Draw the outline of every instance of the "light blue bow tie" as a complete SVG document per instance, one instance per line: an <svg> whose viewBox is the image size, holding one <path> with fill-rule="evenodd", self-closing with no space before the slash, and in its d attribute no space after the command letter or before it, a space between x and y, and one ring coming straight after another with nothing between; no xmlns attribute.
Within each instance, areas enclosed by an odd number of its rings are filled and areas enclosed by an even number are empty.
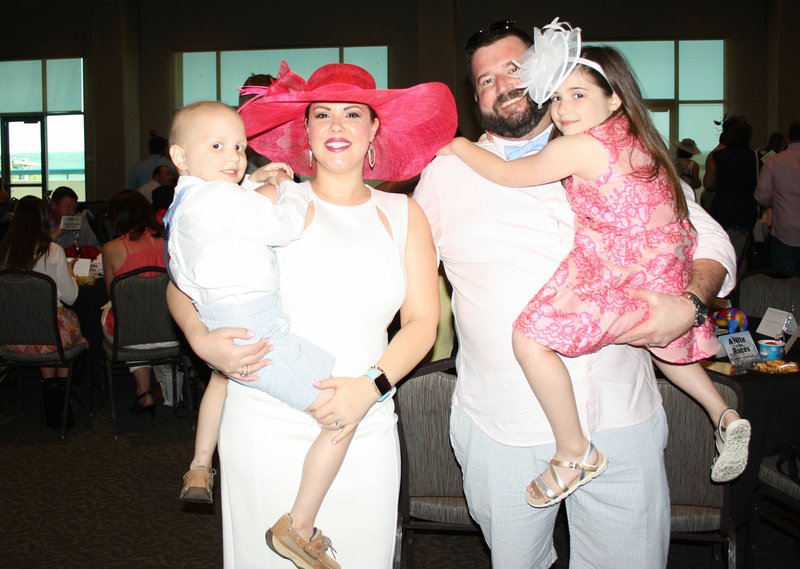
<svg viewBox="0 0 800 569"><path fill-rule="evenodd" d="M504 149L506 160L513 160L532 152L541 150L546 144L547 140L542 140L541 137L534 139L521 146L505 146Z"/></svg>

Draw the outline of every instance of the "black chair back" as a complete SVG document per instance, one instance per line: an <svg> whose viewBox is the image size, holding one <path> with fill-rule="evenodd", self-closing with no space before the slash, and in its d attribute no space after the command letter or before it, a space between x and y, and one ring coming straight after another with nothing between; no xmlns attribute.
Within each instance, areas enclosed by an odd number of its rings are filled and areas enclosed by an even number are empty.
<svg viewBox="0 0 800 569"><path fill-rule="evenodd" d="M30 270L1 270L0 275L0 290L3 294L0 298L0 345L17 344L50 345L55 346L55 354L62 363L66 359L58 328L57 311L57 289L54 281L47 275Z"/></svg>
<svg viewBox="0 0 800 569"><path fill-rule="evenodd" d="M115 321L112 359L117 360L121 349L127 346L168 342L180 342L180 336L178 330L171 317L166 300L166 288L169 281L165 268L150 266L139 268L116 277L111 283L110 296L113 308Z"/></svg>

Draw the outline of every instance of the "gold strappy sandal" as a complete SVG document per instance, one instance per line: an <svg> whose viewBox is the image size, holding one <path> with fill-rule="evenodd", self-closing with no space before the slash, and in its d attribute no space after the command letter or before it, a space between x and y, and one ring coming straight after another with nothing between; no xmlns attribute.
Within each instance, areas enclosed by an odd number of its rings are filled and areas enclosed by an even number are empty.
<svg viewBox="0 0 800 569"><path fill-rule="evenodd" d="M557 492L550 488L540 475L530 483L530 488L526 490L526 501L534 508L545 508L559 503L582 486L586 484L606 470L608 463L605 455L601 452L590 442L587 452L579 463L552 459L548 468L554 481L558 485L560 492ZM567 468L579 472L578 477L569 484L566 484L556 471L555 467ZM587 463L595 450L597 454L597 458L594 464Z"/></svg>

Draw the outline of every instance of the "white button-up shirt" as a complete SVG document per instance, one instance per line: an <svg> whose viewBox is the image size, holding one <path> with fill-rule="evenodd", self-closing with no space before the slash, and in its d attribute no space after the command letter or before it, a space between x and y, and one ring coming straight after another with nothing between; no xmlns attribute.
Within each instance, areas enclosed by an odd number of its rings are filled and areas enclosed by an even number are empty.
<svg viewBox="0 0 800 569"><path fill-rule="evenodd" d="M282 246L300 237L303 231L310 193L306 186L286 181L279 185L277 205L271 199L252 191L261 185L245 179L241 185L225 182L206 182L196 177L181 176L177 184L169 235L170 270L178 287L194 301L206 305L222 302L231 303L243 300L247 295L275 293L279 288L279 275L275 256L268 246Z"/></svg>

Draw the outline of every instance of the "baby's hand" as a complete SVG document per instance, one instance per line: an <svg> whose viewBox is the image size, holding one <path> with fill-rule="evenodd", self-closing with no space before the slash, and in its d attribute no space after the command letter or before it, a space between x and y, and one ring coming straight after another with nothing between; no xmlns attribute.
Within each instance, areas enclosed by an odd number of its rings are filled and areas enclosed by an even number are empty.
<svg viewBox="0 0 800 569"><path fill-rule="evenodd" d="M493 137L490 133L486 132L484 132L478 140L478 143L488 142L492 142L493 141Z"/></svg>
<svg viewBox="0 0 800 569"><path fill-rule="evenodd" d="M292 180L294 176L294 172L288 164L279 162L272 162L255 171L249 178L255 182L263 182L277 186L284 181Z"/></svg>
<svg viewBox="0 0 800 569"><path fill-rule="evenodd" d="M267 183L255 189L255 192L260 194L266 197L272 201L272 203L277 203L278 197L277 187L271 183Z"/></svg>

